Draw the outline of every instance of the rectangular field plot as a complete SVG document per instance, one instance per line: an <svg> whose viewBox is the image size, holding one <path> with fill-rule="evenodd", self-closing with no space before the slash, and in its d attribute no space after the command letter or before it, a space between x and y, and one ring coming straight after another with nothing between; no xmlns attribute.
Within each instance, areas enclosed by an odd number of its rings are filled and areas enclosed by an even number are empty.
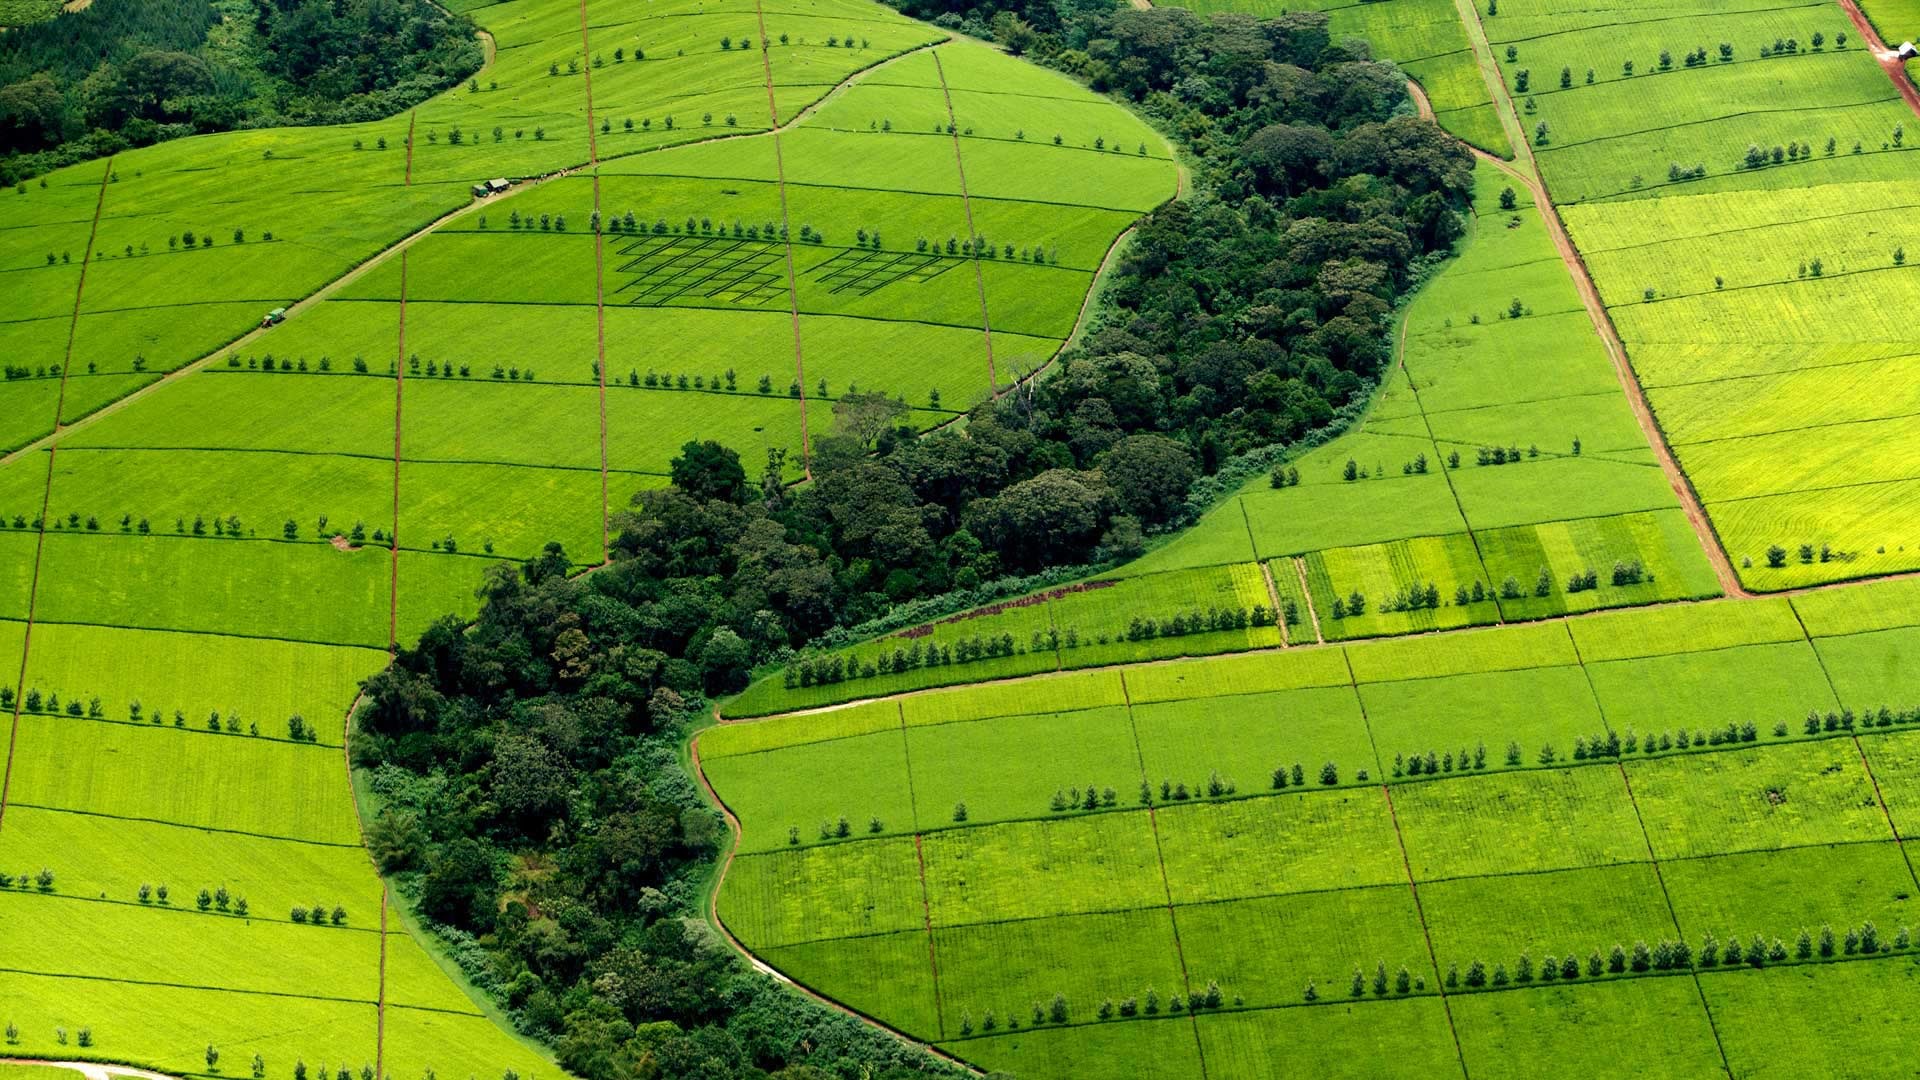
<svg viewBox="0 0 1920 1080"><path fill-rule="evenodd" d="M1888 811L1902 838L1920 837L1920 733L1879 734L1860 740Z"/></svg>
<svg viewBox="0 0 1920 1080"><path fill-rule="evenodd" d="M926 915L914 842L906 837L739 857L733 861L719 899L719 914L726 927L751 949L760 949L845 936L925 929Z"/></svg>
<svg viewBox="0 0 1920 1080"><path fill-rule="evenodd" d="M1845 738L1628 762L1634 797L1656 853L1663 858L1692 856L1849 841L1890 839L1891 833L1855 745Z"/></svg>
<svg viewBox="0 0 1920 1080"><path fill-rule="evenodd" d="M7 1001L22 1038L9 1052L52 1060L70 1057L72 1046L56 1043L55 1029L94 1028L97 1052L139 1061L183 1075L205 1068L204 1046L217 1044L223 1056L246 1061L256 1052L268 1060L297 1061L323 1045L333 1057L370 1063L376 1054L376 1003L326 999L292 999L219 990L143 985L0 971L0 997ZM182 1036L181 1018L196 1017L191 1036Z"/></svg>
<svg viewBox="0 0 1920 1080"><path fill-rule="evenodd" d="M1196 986L1216 980L1228 996L1243 996L1250 1006L1297 1004L1307 981L1331 989L1343 986L1356 966L1371 974L1384 962L1391 977L1403 966L1429 987L1438 987L1437 973L1432 969L1412 895L1404 884L1179 907L1177 912L1182 950Z"/></svg>
<svg viewBox="0 0 1920 1080"><path fill-rule="evenodd" d="M1518 957L1525 952L1537 967L1549 956L1577 958L1583 965L1595 950L1604 956L1616 942L1630 947L1636 941L1671 940L1677 933L1655 870L1648 862L1519 875L1453 879L1420 886L1422 907L1442 969L1455 964L1463 973L1476 958L1491 969L1497 962L1516 972Z"/></svg>
<svg viewBox="0 0 1920 1080"><path fill-rule="evenodd" d="M1350 684L1350 673L1339 649L1327 649L1231 655L1126 668L1125 678L1132 702L1137 706L1152 702L1168 702Z"/></svg>
<svg viewBox="0 0 1920 1080"><path fill-rule="evenodd" d="M192 737L174 729L98 723L62 717L22 716L12 779L12 800L19 804L357 847L361 835L339 757L333 750L252 739L244 735ZM181 776L208 775L225 778L219 785L182 784Z"/></svg>
<svg viewBox="0 0 1920 1080"><path fill-rule="evenodd" d="M1164 907L1112 914L1065 916L935 930L945 1033L958 1035L963 1016L970 1016L977 1032L987 1011L1027 1023L1033 1004L1049 1005L1055 993L1066 995L1071 1017L1092 1019L1101 1001L1144 1000L1148 988L1156 991L1163 1001L1184 990L1172 919Z"/></svg>
<svg viewBox="0 0 1920 1080"><path fill-rule="evenodd" d="M1890 1079L1902 1075L1910 1063L1912 1025L1920 1019L1920 966L1900 959L1808 965L1785 970L1724 970L1700 980L1735 1076L1751 1076L1775 1069L1784 1073Z"/></svg>
<svg viewBox="0 0 1920 1080"><path fill-rule="evenodd" d="M1897 708L1914 697L1910 673L1920 666L1920 628L1901 628L1889 630L1815 639L1814 646L1842 704L1857 710L1876 709L1885 706Z"/></svg>
<svg viewBox="0 0 1920 1080"><path fill-rule="evenodd" d="M1281 491L1249 489L1241 499L1257 549L1262 559L1336 547L1363 545L1423 535L1442 535L1463 530L1467 526L1443 476L1393 477L1340 484L1309 484L1304 477L1301 485Z"/></svg>
<svg viewBox="0 0 1920 1080"><path fill-rule="evenodd" d="M1151 821L1145 812L1100 813L1067 820L1003 824L935 832L924 837L926 886L935 928L1016 918L1126 910L1165 905L1166 899Z"/></svg>
<svg viewBox="0 0 1920 1080"><path fill-rule="evenodd" d="M1405 871L1386 803L1378 790L1370 786L1205 804L1184 804L1158 811L1157 818L1169 889L1176 905L1405 882Z"/></svg>
<svg viewBox="0 0 1920 1080"><path fill-rule="evenodd" d="M1533 764L1543 745L1554 745L1561 754L1570 753L1574 739L1603 733L1606 727L1581 667L1553 667L1361 685L1360 696L1385 768L1394 755L1478 753L1484 746L1487 769L1504 767L1510 742L1520 745L1523 764Z"/></svg>
<svg viewBox="0 0 1920 1080"><path fill-rule="evenodd" d="M1133 710L1147 782L1157 786L1162 779L1185 783L1197 791L1212 774L1233 780L1244 793L1266 789L1272 770L1297 762L1313 764L1315 771L1328 760L1341 767L1343 776L1378 768L1361 710L1350 686L1136 704Z"/></svg>
<svg viewBox="0 0 1920 1080"><path fill-rule="evenodd" d="M0 865L55 868L61 895L136 903L140 884L169 885L171 905L185 916L199 917L194 900L199 889L225 886L234 897L246 897L255 917L285 921L292 905L311 906L320 898L346 906L363 928L377 909L380 888L360 845L326 845L288 842L241 834L9 805L0 844ZM202 925L189 920L175 925L186 928Z"/></svg>
<svg viewBox="0 0 1920 1080"><path fill-rule="evenodd" d="M1677 917L1696 945L1702 932L1712 932L1723 941L1735 933L1747 942L1755 932L1792 944L1802 927L1817 935L1823 925L1832 925L1838 935L1869 920L1890 930L1913 923L1916 910L1913 879L1899 848L1889 840L1668 861L1660 868Z"/></svg>
<svg viewBox="0 0 1920 1080"><path fill-rule="evenodd" d="M383 1057L398 1075L423 1075L430 1070L438 1075L477 1075L495 1069L511 1069L522 1076L555 1075L560 1071L541 1050L537 1050L486 1017L432 1012L410 1008L389 1006L384 1022Z"/></svg>
<svg viewBox="0 0 1920 1080"><path fill-rule="evenodd" d="M1024 1016L1021 1030L942 1044L941 1049L981 1068L1007 1074L1033 1077L1071 1075L1089 1080L1197 1080L1203 1075L1192 1021L1183 1015L1105 1023L1087 1022L1093 1016L1089 1006L1074 1014L1070 1003L1070 1027L1028 1026Z"/></svg>
<svg viewBox="0 0 1920 1080"><path fill-rule="evenodd" d="M1436 636L1363 643L1345 647L1357 683L1428 679L1573 665L1580 661L1564 625L1521 624Z"/></svg>
<svg viewBox="0 0 1920 1080"><path fill-rule="evenodd" d="M853 836L911 833L915 826L904 739L899 731L883 732L733 757L719 757L704 763L707 777L743 824L741 852L782 850L790 846L790 837L805 845L831 839L839 821L846 819ZM871 828L873 819L881 823L879 831Z"/></svg>
<svg viewBox="0 0 1920 1080"><path fill-rule="evenodd" d="M380 934L367 930L293 924L283 912L260 912L262 919L193 911L191 895L182 895L169 907L12 892L0 895L0 937L11 968L51 974L225 988L255 992L315 995L374 1002L379 996ZM361 907L358 914L377 925L377 909ZM44 931L49 923L62 927L57 935ZM351 896L325 902L347 901L352 913ZM270 965L254 962L272 956Z"/></svg>
<svg viewBox="0 0 1920 1080"><path fill-rule="evenodd" d="M1646 860L1647 847L1618 771L1606 765L1560 769L1494 773L1394 787L1393 798L1412 871L1422 881L1455 877L1597 866Z"/></svg>
<svg viewBox="0 0 1920 1080"><path fill-rule="evenodd" d="M1047 817L1055 792L1113 789L1123 805L1134 805L1142 774L1132 726L1125 708L1108 707L1064 713L1009 717L907 728L905 743L923 826L931 827L950 821L956 805L965 803L969 823ZM845 774L833 771L814 774L816 783L820 777Z"/></svg>
<svg viewBox="0 0 1920 1080"><path fill-rule="evenodd" d="M360 681L386 664L386 653L377 650L208 635L36 622L26 686L58 693L65 702L101 698L106 720L129 721L132 702L142 703L141 723L172 724L175 711L184 713L190 731L176 734L199 738L211 711L258 726L262 737L287 737L289 716L300 715L318 731L318 741L335 746Z"/></svg>
<svg viewBox="0 0 1920 1080"><path fill-rule="evenodd" d="M725 239L708 236L644 236L619 241L609 253L610 300L642 306L661 306L677 302L696 304L713 303L763 307L786 299L785 245L778 242ZM890 281L876 282L875 289Z"/></svg>
<svg viewBox="0 0 1920 1080"><path fill-rule="evenodd" d="M1793 596L1791 603L1812 637L1819 638L1920 625L1920 579L1904 579L1865 583L1842 590L1821 590Z"/></svg>
<svg viewBox="0 0 1920 1080"><path fill-rule="evenodd" d="M1476 538L1485 560L1490 587L1500 588L1509 577L1521 586L1521 597L1496 601L1507 619L1536 618L1608 607L1647 604L1667 600L1719 596L1719 585L1683 510L1674 509L1577 519L1478 531ZM1593 573L1596 587L1576 592L1566 591L1573 574ZM1548 597L1533 595L1541 568L1548 570L1552 589ZM1629 572L1615 584L1614 568L1625 566ZM1639 581L1630 572L1638 566Z"/></svg>
<svg viewBox="0 0 1920 1080"><path fill-rule="evenodd" d="M1344 978L1337 987L1319 988L1324 1003L1307 1006L1207 1014L1197 1019L1210 1076L1251 1077L1265 1075L1280 1061L1289 1074L1302 1076L1426 1080L1462 1075L1444 1007L1436 996L1421 996L1403 1000L1350 1002L1325 1000L1344 992Z"/></svg>
<svg viewBox="0 0 1920 1080"><path fill-rule="evenodd" d="M601 480L597 470L461 463L455 464L403 462L400 476L401 520L407 528L402 546L414 551L446 550L446 539L454 540L454 552L482 552L527 559L539 553L546 542L560 541L568 553L583 562L601 562L603 518ZM609 478L608 499L618 507L633 490L654 485L654 477L628 473ZM389 486L393 466L386 464Z"/></svg>
<svg viewBox="0 0 1920 1080"><path fill-rule="evenodd" d="M1741 647L1603 663L1589 663L1587 670L1609 727L1622 732L1663 732L1685 727L1697 732L1750 721L1769 733L1781 721L1797 732L1801 719L1811 711L1825 712L1835 706L1831 689L1812 647L1803 641Z"/></svg>
<svg viewBox="0 0 1920 1080"><path fill-rule="evenodd" d="M1443 536L1418 538L1356 548L1340 548L1311 553L1305 558L1314 609L1321 613L1320 631L1331 640L1443 629L1497 621L1500 610L1490 591L1480 603L1460 603L1456 593L1490 585L1472 537L1464 532ZM1354 595L1365 601L1357 615L1351 606Z"/></svg>
<svg viewBox="0 0 1920 1080"><path fill-rule="evenodd" d="M1790 604L1784 600L1747 600L1736 602L1671 605L1630 612L1600 614L1566 623L1578 647L1581 659L1588 664L1673 653L1726 649L1738 646L1800 641L1805 636Z"/></svg>
<svg viewBox="0 0 1920 1080"><path fill-rule="evenodd" d="M790 978L892 1027L926 1040L938 1039L940 1032L933 973L925 929L814 942L763 950L760 956Z"/></svg>
<svg viewBox="0 0 1920 1080"><path fill-rule="evenodd" d="M1463 1052L1473 1077L1530 1078L1540 1076L1542 1046L1551 1044L1554 1052L1594 1063L1590 1075L1616 1077L1652 1076L1708 1080L1728 1075L1715 1046L1715 1034L1691 977L1641 978L1617 984L1593 983L1459 996L1451 1000Z"/></svg>
<svg viewBox="0 0 1920 1080"><path fill-rule="evenodd" d="M1530 460L1514 465L1462 468L1453 472L1453 484L1468 522L1478 531L1558 521L1568 516L1567 491L1580 491L1579 515L1599 517L1669 509L1678 503L1664 473L1652 460L1591 456Z"/></svg>

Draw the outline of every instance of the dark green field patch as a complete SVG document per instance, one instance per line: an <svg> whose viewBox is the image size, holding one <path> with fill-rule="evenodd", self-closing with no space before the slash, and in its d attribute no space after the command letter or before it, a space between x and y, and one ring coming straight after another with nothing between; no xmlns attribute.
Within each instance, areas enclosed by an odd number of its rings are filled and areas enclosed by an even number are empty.
<svg viewBox="0 0 1920 1080"><path fill-rule="evenodd" d="M1176 909L1183 953L1197 988L1216 980L1228 997L1241 996L1253 1007L1299 1003L1308 980L1328 989L1343 987L1355 966L1372 976L1378 964L1385 963L1391 980L1403 965L1430 990L1437 987L1410 889L1401 883L1362 888L1188 906Z"/></svg>
<svg viewBox="0 0 1920 1080"><path fill-rule="evenodd" d="M1029 1023L1034 1004L1049 1007L1055 994L1065 995L1072 1019L1093 1019L1102 1001L1119 1004L1130 997L1144 1010L1147 990L1156 991L1163 1010L1172 995L1184 993L1172 920L1164 906L1123 913L1058 917L940 929L935 931L945 1032L950 1037L960 1034L965 1019L979 1032L990 1010L1003 1028L1009 1018Z"/></svg>

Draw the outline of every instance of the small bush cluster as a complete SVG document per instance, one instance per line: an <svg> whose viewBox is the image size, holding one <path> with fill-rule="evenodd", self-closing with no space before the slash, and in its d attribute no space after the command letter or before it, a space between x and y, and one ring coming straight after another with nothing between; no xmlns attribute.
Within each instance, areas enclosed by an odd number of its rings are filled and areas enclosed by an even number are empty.
<svg viewBox="0 0 1920 1080"><path fill-rule="evenodd" d="M136 698L128 703L125 722L138 723L144 721L154 726L171 726L178 729L192 728L214 733L262 735L257 722L249 722L243 727L239 710L230 710L223 715L218 709L210 711L205 721L191 726L184 710L174 710L170 719L163 710L147 708ZM37 688L30 688L18 696L19 711L42 715L64 715L74 718L109 720L102 700L94 695L83 706L79 696L72 696L63 705L58 693L44 693ZM297 714L288 719L288 739L297 742L316 742L319 734ZM16 692L10 687L0 687L0 711L12 710L16 703Z"/></svg>
<svg viewBox="0 0 1920 1080"><path fill-rule="evenodd" d="M1446 773L1484 770L1486 766L1488 750L1482 742L1471 751L1463 747L1457 753L1450 751L1444 753L1431 749L1423 753L1396 754L1392 770L1392 777L1431 775Z"/></svg>
<svg viewBox="0 0 1920 1080"><path fill-rule="evenodd" d="M0 873L0 889L17 887L24 890L33 889L43 893L51 893L54 889L56 876L53 870L43 866L37 873L23 872L17 875Z"/></svg>
<svg viewBox="0 0 1920 1080"><path fill-rule="evenodd" d="M329 909L325 904L317 903L310 908L296 905L290 909L290 918L293 923L317 926L344 926L348 919L347 911L343 906L336 904Z"/></svg>

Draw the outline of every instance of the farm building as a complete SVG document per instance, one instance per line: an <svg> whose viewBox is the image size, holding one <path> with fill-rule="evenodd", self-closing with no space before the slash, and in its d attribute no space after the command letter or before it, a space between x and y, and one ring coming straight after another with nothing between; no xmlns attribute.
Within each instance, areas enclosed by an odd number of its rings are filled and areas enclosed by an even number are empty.
<svg viewBox="0 0 1920 1080"><path fill-rule="evenodd" d="M1910 60L1920 55L1920 47L1917 47L1913 42L1910 41L1901 43L1897 50L1897 55L1900 60Z"/></svg>
<svg viewBox="0 0 1920 1080"><path fill-rule="evenodd" d="M477 198L482 198L508 190L511 186L511 181L505 178L497 178L472 185L472 194Z"/></svg>

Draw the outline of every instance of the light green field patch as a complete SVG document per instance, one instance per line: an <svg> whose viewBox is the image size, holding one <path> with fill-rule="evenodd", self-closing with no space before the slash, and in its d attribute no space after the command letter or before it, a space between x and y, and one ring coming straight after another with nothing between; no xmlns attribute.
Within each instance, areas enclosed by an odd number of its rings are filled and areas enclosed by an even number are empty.
<svg viewBox="0 0 1920 1080"><path fill-rule="evenodd" d="M1009 717L908 728L905 733L915 795L923 826L931 827L951 821L959 804L966 804L968 823L1041 818L1053 813L1050 801L1057 792L1111 789L1132 806L1142 777L1132 727L1125 707L1109 707L1071 712Z"/></svg>
<svg viewBox="0 0 1920 1080"><path fill-rule="evenodd" d="M176 730L90 722L63 717L22 716L11 785L13 800L25 805L336 844L358 845L360 835L338 753L324 747L306 747L249 738L245 735L190 737ZM181 784L178 778L196 773L223 777L220 786Z"/></svg>
<svg viewBox="0 0 1920 1080"><path fill-rule="evenodd" d="M838 939L767 949L760 954L781 972L799 983L831 992L836 1001L895 1028L923 1038L934 1039L939 1035L935 990L925 929Z"/></svg>
<svg viewBox="0 0 1920 1080"><path fill-rule="evenodd" d="M1355 679L1361 683L1427 678L1574 664L1579 660L1563 626L1542 624L1498 627L1445 636L1358 644L1346 647Z"/></svg>
<svg viewBox="0 0 1920 1080"><path fill-rule="evenodd" d="M1435 996L1424 996L1404 1001L1351 1003L1333 999L1344 992L1344 974L1333 987L1318 987L1323 1003L1305 1007L1210 1014L1198 1020L1210 1075L1255 1076L1279 1060L1309 1076L1340 1076L1359 1061L1365 1061L1368 1077L1428 1080L1457 1074L1459 1067L1443 1006Z"/></svg>
<svg viewBox="0 0 1920 1080"><path fill-rule="evenodd" d="M1608 1074L1708 1079L1725 1075L1708 1018L1690 978L1636 979L1625 984L1585 983L1517 992L1466 995L1453 1001L1462 1050L1473 1076L1524 1078L1537 1076L1543 1040L1590 1058L1604 1057Z"/></svg>
<svg viewBox="0 0 1920 1080"><path fill-rule="evenodd" d="M1811 637L1818 638L1910 626L1920 622L1920 580L1909 579L1866 583L1844 589L1815 591L1794 596L1790 601Z"/></svg>
<svg viewBox="0 0 1920 1080"><path fill-rule="evenodd" d="M1182 951L1196 980L1217 981L1228 995L1243 995L1251 1006L1295 1004L1308 980L1326 987L1339 987L1357 965L1371 975L1377 963L1385 963L1391 978L1403 965L1430 988L1438 985L1410 892L1403 884L1178 907L1176 912L1180 927Z"/></svg>
<svg viewBox="0 0 1920 1080"><path fill-rule="evenodd" d="M941 1049L985 1069L1022 1076L1060 1076L1069 1074L1089 1080L1190 1080L1201 1075L1200 1057L1190 1019L1169 1015L1159 1019L1061 1027L1028 1025L1024 1016L1022 1030L943 1044ZM1070 1020L1081 1020L1092 1013L1083 1007L1076 1017L1070 1004Z"/></svg>
<svg viewBox="0 0 1920 1080"><path fill-rule="evenodd" d="M1595 950L1605 956L1613 944L1673 939L1676 933L1659 878L1650 862L1555 871L1515 877L1462 878L1425 884L1420 889L1421 904L1442 968L1455 965L1463 972L1477 959L1491 971L1496 963L1517 974L1519 956L1526 953L1538 972L1548 956L1577 958L1583 965Z"/></svg>
<svg viewBox="0 0 1920 1080"><path fill-rule="evenodd" d="M782 850L797 843L811 844L835 838L839 821L847 821L851 837L911 833L915 826L905 744L901 734L895 730L714 759L703 764L709 780L742 822L741 852Z"/></svg>
<svg viewBox="0 0 1920 1080"><path fill-rule="evenodd" d="M1664 858L1769 849L1790 846L1890 838L1887 822L1852 740L1838 739L1627 763L1635 800L1657 854Z"/></svg>
<svg viewBox="0 0 1920 1080"><path fill-rule="evenodd" d="M1395 786L1393 797L1412 870L1421 881L1518 871L1568 869L1645 860L1645 841L1618 771L1608 767L1578 767L1566 769L1493 772L1471 778Z"/></svg>
<svg viewBox="0 0 1920 1080"><path fill-rule="evenodd" d="M1751 722L1770 734L1778 722L1797 732L1801 718L1811 711L1825 712L1837 705L1817 655L1805 641L1737 647L1692 653L1590 664L1586 667L1609 728L1620 732L1664 732L1686 727L1696 733Z"/></svg>
<svg viewBox="0 0 1920 1080"><path fill-rule="evenodd" d="M1250 490L1241 499L1261 558L1298 554L1327 548L1364 545L1415 536L1442 535L1463 530L1466 525L1443 477L1436 475L1402 477L1396 472L1392 476L1364 481L1308 484L1303 473L1302 484L1282 491Z"/></svg>
<svg viewBox="0 0 1920 1080"><path fill-rule="evenodd" d="M1770 1068L1820 1071L1842 1061L1861 1061L1864 1074L1872 1075L1874 1063L1902 1053L1912 1025L1920 1016L1914 1004L1920 991L1920 966L1896 960L1812 966L1786 974L1748 969L1728 971L1700 980L1735 1076ZM1843 1031L1812 1021L1821 1001L1873 1002L1875 1007L1858 1007Z"/></svg>
<svg viewBox="0 0 1920 1080"><path fill-rule="evenodd" d="M1378 791L1370 786L1167 808L1157 814L1166 872L1174 903L1185 904L1405 882L1405 874L1386 804Z"/></svg>
<svg viewBox="0 0 1920 1080"><path fill-rule="evenodd" d="M1135 706L1150 702L1176 702L1190 699L1344 685L1349 682L1349 673L1339 649L1274 652L1189 660L1128 668L1125 672L1126 685Z"/></svg>
<svg viewBox="0 0 1920 1080"><path fill-rule="evenodd" d="M1878 735L1860 740L1888 812L1903 838L1920 834L1920 733L1898 733Z"/></svg>
<svg viewBox="0 0 1920 1080"><path fill-rule="evenodd" d="M1823 924L1832 924L1838 933L1869 920L1883 927L1896 928L1913 922L1915 911L1912 876L1891 837L1886 841L1737 854L1664 862L1661 871L1678 918L1696 944L1701 934L1710 931L1722 940L1737 933L1747 942L1755 932L1793 944L1802 927L1817 936Z"/></svg>
<svg viewBox="0 0 1920 1080"><path fill-rule="evenodd" d="M939 961L944 1030L957 1036L966 1017L978 1032L989 1009L1004 1024L1010 1017L1027 1024L1033 1003L1048 1005L1056 992L1067 996L1070 1018L1093 1019L1101 1001L1141 1000L1150 987L1164 999L1182 991L1182 972L1172 919L1164 907L1109 914L1083 915L938 929L934 936Z"/></svg>
<svg viewBox="0 0 1920 1080"><path fill-rule="evenodd" d="M1747 601L1673 605L1628 612L1598 614L1566 623L1583 659L1588 664L1647 656L1800 640L1805 636L1791 606L1785 600L1751 600Z"/></svg>
<svg viewBox="0 0 1920 1080"><path fill-rule="evenodd" d="M1488 583L1473 538L1463 532L1444 536L1416 538L1357 548L1337 548L1308 554L1306 561L1313 606L1321 614L1320 629L1329 641L1453 628L1496 621L1499 609L1491 596L1479 603L1459 604L1457 594L1477 583L1484 589ZM1362 598L1361 613L1355 615L1352 597Z"/></svg>
<svg viewBox="0 0 1920 1080"><path fill-rule="evenodd" d="M1063 712L1078 708L1092 708L1125 704L1121 675L1113 670L1052 675L1011 684L987 684L902 697L900 703L907 725L912 726L1039 712Z"/></svg>
<svg viewBox="0 0 1920 1080"><path fill-rule="evenodd" d="M1564 756L1575 737L1590 737L1606 728L1583 671L1578 667L1551 667L1361 685L1359 694L1382 758L1428 754L1455 755L1456 767L1465 768L1461 753L1484 753L1487 768L1503 768L1510 742L1519 744L1524 764L1533 764L1542 745L1554 745Z"/></svg>
<svg viewBox="0 0 1920 1080"><path fill-rule="evenodd" d="M1920 628L1898 629L1816 639L1814 644L1822 664L1842 704L1850 708L1863 711L1882 707L1899 708L1914 697L1909 675L1920 662Z"/></svg>
<svg viewBox="0 0 1920 1080"><path fill-rule="evenodd" d="M1152 824L1145 812L1096 814L1067 820L1001 824L932 833L924 838L926 887L935 928L1015 918L1121 910L1166 904L1166 893L1160 875Z"/></svg>
<svg viewBox="0 0 1920 1080"><path fill-rule="evenodd" d="M1322 762L1333 761L1347 774L1378 768L1358 702L1350 687L1340 686L1135 705L1133 712L1147 779L1153 785L1165 778L1197 788L1215 773L1234 782L1243 793L1266 790L1272 770L1297 762L1312 763L1316 771Z"/></svg>
<svg viewBox="0 0 1920 1080"><path fill-rule="evenodd" d="M913 839L889 838L747 856L734 859L718 901L720 919L742 942L755 949L855 935L924 929L926 915Z"/></svg>
<svg viewBox="0 0 1920 1080"><path fill-rule="evenodd" d="M782 717L740 724L723 724L702 732L698 740L700 754L704 760L892 730L900 726L900 702L888 700L865 703L813 713Z"/></svg>
<svg viewBox="0 0 1920 1080"><path fill-rule="evenodd" d="M1480 531L1476 537L1485 560L1491 585L1503 595L1509 578L1519 587L1520 597L1500 596L1497 603L1507 619L1534 618L1677 599L1693 599L1719 595L1718 581L1683 510L1675 509L1576 519ZM1594 574L1594 588L1570 591L1569 586L1575 575ZM1540 568L1549 571L1550 595L1537 596ZM1635 584L1631 575L1637 565L1642 580Z"/></svg>

